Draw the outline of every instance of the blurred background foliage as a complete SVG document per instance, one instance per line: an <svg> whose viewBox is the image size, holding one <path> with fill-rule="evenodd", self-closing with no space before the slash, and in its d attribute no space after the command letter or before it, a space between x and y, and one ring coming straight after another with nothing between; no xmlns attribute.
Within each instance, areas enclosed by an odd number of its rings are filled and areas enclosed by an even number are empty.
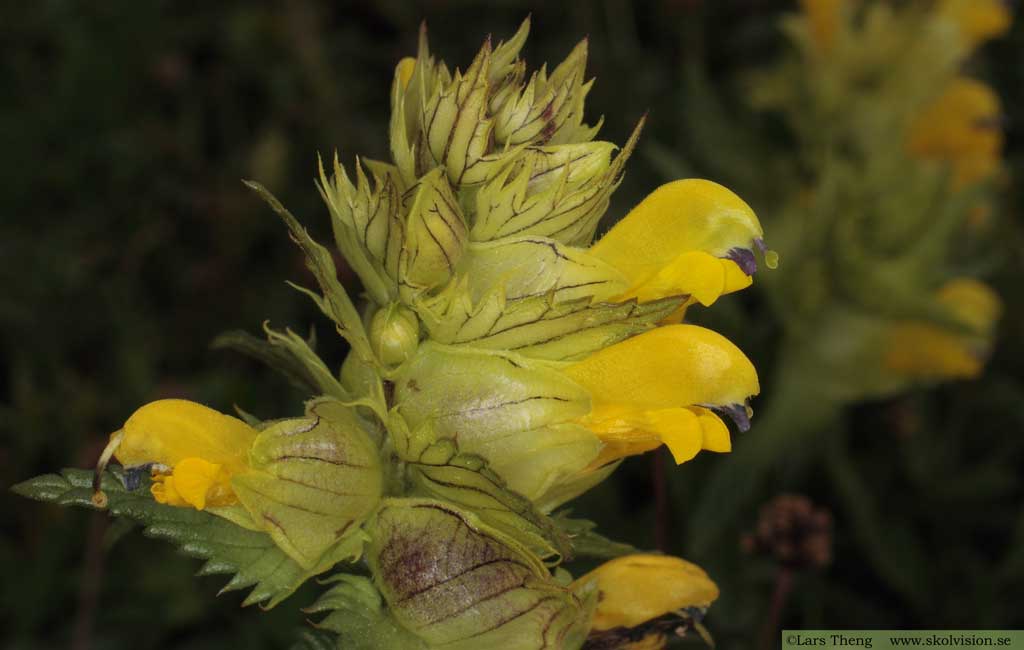
<svg viewBox="0 0 1024 650"><path fill-rule="evenodd" d="M781 168L796 146L786 119L753 110L749 73L785 56L789 45L778 24L793 4L771 0L532 3L455 0L356 2L94 3L42 0L0 8L0 137L5 155L0 167L0 484L8 485L61 466L91 466L107 437L138 404L168 396L190 397L225 409L235 403L262 417L298 411L301 397L278 377L246 359L209 348L218 333L236 328L257 332L262 321L303 331L314 324L324 358L341 359L342 345L304 297L284 286L285 279L306 280L300 256L275 218L238 181L257 177L325 240L329 222L312 182L316 152L385 157L389 86L394 62L413 51L420 19L428 20L433 49L452 65L467 62L487 33L507 37L531 10L534 26L524 54L531 63L560 60L581 37L591 39L589 117L606 116L602 137L619 143L647 110L645 136L606 218L612 221L668 177L695 175L726 182L761 214L770 244ZM1024 272L1023 189L1009 180L1024 169L1024 27L1019 20L1008 36L987 44L969 59L971 73L997 89L1006 119L1006 170L976 267L1004 299L992 360L979 379L847 399L823 418L812 387L778 380L794 338L785 323L787 311L762 269L769 290L734 295L692 317L726 334L755 360L765 389L754 410L786 392L797 397L735 440L736 456L765 430L808 432L783 454L766 450L753 482L733 484L720 477L724 457L705 453L678 469L663 455L631 459L607 482L573 506L611 537L679 554L705 567L724 592L706 621L722 648L747 647L774 625L797 627L1024 627L1024 436L1024 297L1019 281ZM241 609L237 593L217 598L218 578L192 578L198 563L90 513L31 503L4 491L0 546L0 626L4 648L287 647L317 589L309 585L270 613ZM715 482L729 500L728 521L708 522ZM784 547L794 526L808 534ZM792 544L812 548L795 562Z"/></svg>

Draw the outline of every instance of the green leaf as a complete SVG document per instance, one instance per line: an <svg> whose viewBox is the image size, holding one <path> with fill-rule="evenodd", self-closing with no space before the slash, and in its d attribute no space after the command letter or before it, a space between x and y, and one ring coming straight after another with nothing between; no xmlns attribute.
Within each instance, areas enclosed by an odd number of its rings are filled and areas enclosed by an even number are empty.
<svg viewBox="0 0 1024 650"><path fill-rule="evenodd" d="M264 341L244 331L238 330L226 332L218 336L211 344L211 348L234 350L258 360L285 376L293 386L311 395L328 395L349 401L351 397L315 352L316 334L311 330L309 338L305 340L290 330L283 333L272 329L265 322L264 327L268 340Z"/></svg>
<svg viewBox="0 0 1024 650"><path fill-rule="evenodd" d="M317 624L318 629L337 633L336 646L307 645L300 647L316 650L326 647L335 647L347 650L377 650L381 648L393 648L405 650L426 650L427 646L397 624L388 613L377 590L369 578L346 574L339 574L327 580L335 584L304 612L312 614L331 612Z"/></svg>
<svg viewBox="0 0 1024 650"><path fill-rule="evenodd" d="M266 533L244 529L209 512L160 504L151 498L147 480L136 490L126 490L123 482L124 476L120 470L113 468L102 479L101 487L108 499L107 509L112 515L131 519L144 526L144 535L173 542L187 555L207 560L197 575L229 574L233 576L220 593L253 587L243 602L243 606L260 603L267 608L274 607L310 577L327 569L330 565L321 565L310 571L305 570L278 548ZM13 486L12 491L27 498L67 506L77 506L98 509L92 502L92 470L66 469L59 474L46 474Z"/></svg>
<svg viewBox="0 0 1024 650"><path fill-rule="evenodd" d="M374 359L361 318L351 299L338 279L332 256L326 248L315 241L298 221L265 187L254 181L243 181L245 185L260 195L283 220L291 232L292 239L301 247L306 256L306 265L316 278L323 292L322 296L296 285L297 289L309 295L325 314L335 322L338 331L349 343L356 354L369 363Z"/></svg>
<svg viewBox="0 0 1024 650"><path fill-rule="evenodd" d="M614 558L636 552L635 548L631 545L611 540L596 532L597 524L591 521L582 519L569 519L570 511L565 510L555 513L552 517L552 521L564 534L568 536L575 556L605 559Z"/></svg>

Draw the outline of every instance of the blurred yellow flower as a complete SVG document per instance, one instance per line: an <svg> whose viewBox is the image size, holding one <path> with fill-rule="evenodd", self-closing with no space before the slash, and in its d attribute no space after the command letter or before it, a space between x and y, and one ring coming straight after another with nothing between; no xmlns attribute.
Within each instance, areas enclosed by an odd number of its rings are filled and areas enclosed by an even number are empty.
<svg viewBox="0 0 1024 650"><path fill-rule="evenodd" d="M834 45L848 0L800 0L801 8L807 22L812 41L819 52L826 54L831 50Z"/></svg>
<svg viewBox="0 0 1024 650"><path fill-rule="evenodd" d="M920 322L903 322L894 326L889 334L885 364L891 370L911 379L932 380L977 377L981 372L990 348L994 327L1002 308L1000 299L987 285L971 279L961 278L950 281L936 293L936 300L949 309L950 313L974 333L955 332L936 324Z"/></svg>
<svg viewBox="0 0 1024 650"><path fill-rule="evenodd" d="M748 287L756 265L752 248L763 245L763 230L753 210L741 199L725 187L707 180L685 179L663 185L650 194L590 249L591 254L621 272L630 284L629 288L616 299L620 301L633 298L645 302L671 296L686 295L706 306L712 304L719 296Z"/></svg>
<svg viewBox="0 0 1024 650"><path fill-rule="evenodd" d="M979 81L965 77L958 77L951 82L940 96L923 110L910 127L907 142L908 151L915 157L946 162L951 166L954 188L962 188L992 176L999 168L1003 137L1000 125L1002 112L999 98L990 87Z"/></svg>
<svg viewBox="0 0 1024 650"><path fill-rule="evenodd" d="M758 378L751 362L736 346L717 333L697 326L676 324L660 327L603 349L563 370L569 378L587 390L591 398L591 411L576 421L595 433L605 443L594 467L630 455L639 454L665 444L678 464L691 459L701 450L724 452L732 450L729 430L713 409L729 413L743 430L748 426L746 400L759 392Z"/></svg>
<svg viewBox="0 0 1024 650"><path fill-rule="evenodd" d="M1011 27L1012 17L1007 0L942 0L939 7L940 13L956 24L968 47L972 49L986 41L1004 35Z"/></svg>
<svg viewBox="0 0 1024 650"><path fill-rule="evenodd" d="M138 409L127 421L122 429L111 436L111 444L116 445L114 455L124 467L152 465L155 472L151 492L158 502L175 506L192 507L202 510L209 506L222 506L237 503L237 497L230 486L230 477L248 468L248 452L257 435L256 430L240 420L191 401L168 399L149 403Z"/></svg>
<svg viewBox="0 0 1024 650"><path fill-rule="evenodd" d="M719 597L719 589L701 568L677 557L649 554L633 554L610 560L578 579L573 587L596 586L599 593L591 630L598 632L620 627L633 628L668 614L688 608L706 608ZM658 648L657 639L648 637L639 648Z"/></svg>

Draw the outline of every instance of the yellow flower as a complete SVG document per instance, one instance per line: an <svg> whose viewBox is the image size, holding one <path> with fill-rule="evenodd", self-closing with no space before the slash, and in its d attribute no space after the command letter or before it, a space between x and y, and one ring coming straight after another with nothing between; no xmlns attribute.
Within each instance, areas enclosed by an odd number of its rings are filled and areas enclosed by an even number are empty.
<svg viewBox="0 0 1024 650"><path fill-rule="evenodd" d="M908 151L915 157L946 162L951 166L954 188L962 188L991 176L998 170L1003 142L1003 135L1000 127L1001 107L998 96L985 83L965 77L958 77L952 81L938 98L924 109L910 127L907 143Z"/></svg>
<svg viewBox="0 0 1024 650"><path fill-rule="evenodd" d="M707 180L687 179L665 184L650 194L590 249L592 255L622 273L629 283L629 288L614 300L621 301L633 298L645 302L669 296L686 295L706 306L712 304L720 296L749 286L756 264L752 249L763 246L763 230L753 210L734 193L722 186ZM774 261L768 256L769 265Z"/></svg>
<svg viewBox="0 0 1024 650"><path fill-rule="evenodd" d="M801 0L800 5L806 20L812 41L819 52L827 54L833 48L848 0Z"/></svg>
<svg viewBox="0 0 1024 650"><path fill-rule="evenodd" d="M696 326L676 324L660 327L603 349L564 369L564 374L588 391L591 399L591 411L577 421L597 435L605 445L593 467L666 444L678 464L691 459L702 449L724 453L731 450L730 434L727 427L712 409L722 410L734 417L742 430L748 426L746 400L760 391L754 366L737 347L716 332Z"/></svg>
<svg viewBox="0 0 1024 650"><path fill-rule="evenodd" d="M986 41L1004 35L1011 26L1012 16L1006 0L942 0L939 9L941 14L956 24L968 47L972 49Z"/></svg>
<svg viewBox="0 0 1024 650"><path fill-rule="evenodd" d="M918 322L905 322L895 325L889 334L885 363L886 367L903 376L914 379L931 380L977 377L981 372L990 347L993 330L1001 311L1001 300L988 286L974 280L962 278L950 281L936 293L936 300L948 308L951 314L972 330L973 334L952 331L937 324Z"/></svg>
<svg viewBox="0 0 1024 650"><path fill-rule="evenodd" d="M595 586L599 592L597 605L592 622L591 632L600 632L620 627L634 628L647 622L686 608L706 608L719 597L719 589L700 567L676 557L650 554L633 554L610 560L577 580L573 588L589 588Z"/></svg>
<svg viewBox="0 0 1024 650"><path fill-rule="evenodd" d="M111 444L117 445L113 455L125 468L153 464L154 478L150 491L158 502L176 506L190 506L202 511L208 506L223 506L237 503L238 499L230 485L231 476L248 469L247 454L257 435L256 430L237 418L225 415L200 404L184 400L168 399L150 403L138 409L127 421L121 430L112 435Z"/></svg>

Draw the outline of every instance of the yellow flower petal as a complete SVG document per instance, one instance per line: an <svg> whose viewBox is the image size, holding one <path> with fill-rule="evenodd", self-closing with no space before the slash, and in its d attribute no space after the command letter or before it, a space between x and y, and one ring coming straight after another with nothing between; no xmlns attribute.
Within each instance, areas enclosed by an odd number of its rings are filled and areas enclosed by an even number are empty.
<svg viewBox="0 0 1024 650"><path fill-rule="evenodd" d="M254 429L239 419L225 415L200 404L184 400L169 399L150 403L137 410L125 423L123 439L114 456L126 467L153 463L173 468L186 458L199 458L222 466L230 473L241 471L247 466L247 454L257 434Z"/></svg>
<svg viewBox="0 0 1024 650"><path fill-rule="evenodd" d="M414 72L416 63L416 59L412 57L405 57L399 61L396 67L395 73L399 81L401 88L405 89L408 85Z"/></svg>
<svg viewBox="0 0 1024 650"><path fill-rule="evenodd" d="M908 131L907 151L917 158L947 162L952 167L954 188L964 187L989 177L999 169L1003 135L999 126L1002 110L998 96L984 83L964 76L953 80L939 97L923 109Z"/></svg>
<svg viewBox="0 0 1024 650"><path fill-rule="evenodd" d="M986 334L992 331L1002 312L1002 302L997 294L989 287L983 283L969 278L958 278L949 281L939 289L936 295L939 302L945 305L962 321L970 326L979 333Z"/></svg>
<svg viewBox="0 0 1024 650"><path fill-rule="evenodd" d="M731 435L728 428L719 416L707 409L698 409L698 417L703 438L702 443L702 449L713 452L726 453L730 452L732 448L731 441Z"/></svg>
<svg viewBox="0 0 1024 650"><path fill-rule="evenodd" d="M605 445L591 467L599 467L627 456L643 453L664 444L668 446L677 464L691 459L702 449L719 452L731 451L730 435L725 423L706 406L735 407L746 403L747 398L759 392L757 375L750 361L727 339L709 330L691 325L666 325L608 347L564 369L566 375L587 390L591 397L591 410L575 421L596 434Z"/></svg>
<svg viewBox="0 0 1024 650"><path fill-rule="evenodd" d="M725 258L739 251L749 251L764 234L753 210L736 195L722 186L707 180L687 179L664 184L649 195L590 249L590 253L623 273L632 285L621 299L639 296L645 301L690 292L702 303L709 304L720 294L749 285L738 280L737 273L746 275L734 261L723 260L713 265L713 258Z"/></svg>
<svg viewBox="0 0 1024 650"><path fill-rule="evenodd" d="M1006 0L942 0L940 7L940 13L956 24L969 48L973 48L988 40L1001 36L1009 31L1012 20L1012 15Z"/></svg>
<svg viewBox="0 0 1024 650"><path fill-rule="evenodd" d="M223 500L225 473L221 465L212 463L200 458L188 458L179 463L174 469L175 486L182 499L197 509L202 511L206 506L208 498L212 501L219 501ZM212 505L228 505L228 503L218 503Z"/></svg>
<svg viewBox="0 0 1024 650"><path fill-rule="evenodd" d="M595 433L605 445L592 467L599 467L628 456L641 454L663 444L667 446L677 464L691 460L702 449L713 451L726 452L731 451L731 441L728 429L718 416L709 410L701 407L674 408L646 411L632 411L621 406L599 406L578 422Z"/></svg>
<svg viewBox="0 0 1024 650"><path fill-rule="evenodd" d="M951 313L973 330L973 334L954 331L933 323L908 321L895 324L889 333L884 363L889 370L906 377L927 380L937 380L959 378L974 378L980 375L990 348L993 330L1002 308L998 295L983 283L968 278L959 278L949 282L936 292L936 300L948 308Z"/></svg>
<svg viewBox="0 0 1024 650"><path fill-rule="evenodd" d="M636 298L641 302L647 302L674 295L690 295L698 302L705 306L711 305L722 295L743 289L752 284L752 277L743 272L734 261L715 257L702 251L690 251L681 254L652 277L627 292L620 299Z"/></svg>
<svg viewBox="0 0 1024 650"><path fill-rule="evenodd" d="M698 566L676 557L648 554L636 554L613 559L578 579L575 586L581 587L586 583L595 583L599 593L598 604L593 618L592 631L603 631L618 627L632 628L677 610L689 607L707 608L719 595L719 589Z"/></svg>
<svg viewBox="0 0 1024 650"><path fill-rule="evenodd" d="M168 474L154 476L150 490L154 498L158 503L175 506L183 507L189 505L181 496L176 489L173 475Z"/></svg>
<svg viewBox="0 0 1024 650"><path fill-rule="evenodd" d="M603 349L562 370L568 377L585 388L591 395L593 410L603 406L617 405L628 411L654 411L667 408L701 405L723 406L742 403L760 391L755 369L749 360L734 344L715 332L698 326L681 324L660 327Z"/></svg>
<svg viewBox="0 0 1024 650"><path fill-rule="evenodd" d="M806 20L812 41L819 52L826 54L833 48L848 1L844 0L800 0L800 5Z"/></svg>

